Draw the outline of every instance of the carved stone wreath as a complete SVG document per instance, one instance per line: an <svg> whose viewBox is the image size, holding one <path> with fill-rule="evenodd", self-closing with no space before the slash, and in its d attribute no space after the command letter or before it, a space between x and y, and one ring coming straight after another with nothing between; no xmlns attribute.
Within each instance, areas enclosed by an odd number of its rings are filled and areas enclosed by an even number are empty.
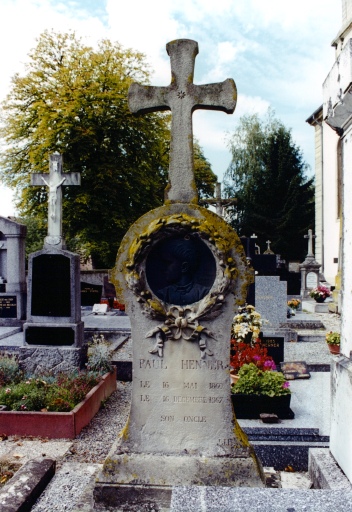
<svg viewBox="0 0 352 512"><path fill-rule="evenodd" d="M232 280L238 276L238 270L233 259L230 255L230 247L228 241L221 236L214 225L204 220L200 220L185 214L176 214L157 219L149 224L148 228L136 238L130 246L125 277L128 286L133 292L144 311L150 318L163 320L164 322L147 333L146 337L156 337L156 345L149 352L163 357L163 351L164 343L168 340L176 341L181 339L198 342L202 358L213 355L207 347L202 334L213 338L213 333L198 323L201 318L206 319L214 318L221 313L221 308ZM145 262L150 251L157 241L177 235L184 236L193 233L197 234L210 248L217 262L216 276L215 281L208 294L200 301L184 307L169 304L159 299L149 290L146 278Z"/></svg>

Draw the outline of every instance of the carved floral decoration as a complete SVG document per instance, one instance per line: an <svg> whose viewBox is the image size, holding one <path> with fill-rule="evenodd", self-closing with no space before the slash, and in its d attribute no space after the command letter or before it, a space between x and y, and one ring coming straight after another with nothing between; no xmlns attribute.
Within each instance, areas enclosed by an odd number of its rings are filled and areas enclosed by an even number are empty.
<svg viewBox="0 0 352 512"><path fill-rule="evenodd" d="M200 324L200 319L211 319L219 315L231 282L238 276L239 272L236 263L230 255L232 247L226 238L220 235L213 223L183 214L177 214L159 218L149 224L148 228L133 241L129 250L129 258L126 264L127 271L125 277L128 286L136 296L145 314L154 319L160 319L164 321L146 334L147 338L155 336L156 344L149 352L163 357L163 348L166 341L177 341L181 339L192 342L198 342L202 358L213 355L206 345L206 341L202 335L213 338L213 334L205 327ZM200 301L184 307L168 304L159 299L148 289L145 273L145 264L146 258L153 245L160 240L176 235L188 235L192 233L197 233L199 237L205 241L212 251L217 262L217 274L215 282L207 295Z"/></svg>

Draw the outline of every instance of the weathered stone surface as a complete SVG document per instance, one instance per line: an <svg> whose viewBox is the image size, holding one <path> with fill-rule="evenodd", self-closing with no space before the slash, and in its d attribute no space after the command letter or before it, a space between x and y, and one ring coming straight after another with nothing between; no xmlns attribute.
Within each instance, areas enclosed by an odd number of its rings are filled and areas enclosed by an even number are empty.
<svg viewBox="0 0 352 512"><path fill-rule="evenodd" d="M193 165L193 149L192 112L197 109L218 110L233 114L237 99L237 91L233 79L228 79L221 83L198 85L193 84L195 58L198 53L198 42L186 39L182 39L167 43L166 48L171 61L171 84L166 87L142 86L135 83L131 85L129 92L129 108L134 113L144 113L165 110L171 110L172 114L169 177L169 184L166 194L166 199L172 202L197 203L197 192L194 180Z"/></svg>
<svg viewBox="0 0 352 512"><path fill-rule="evenodd" d="M9 482L0 492L0 508L2 512L24 512L30 510L37 499L55 474L55 461L51 459L39 459L29 461L20 469L16 473Z"/></svg>
<svg viewBox="0 0 352 512"><path fill-rule="evenodd" d="M347 491L352 491L352 485L343 473L328 448L311 448L309 451L309 475L315 489L323 489L340 490L344 489Z"/></svg>
<svg viewBox="0 0 352 512"><path fill-rule="evenodd" d="M123 291L124 300L131 322L133 345L133 386L131 411L129 421L105 463L103 471L99 478L100 484L113 483L173 485L177 482L197 481L199 485L221 481L221 485L262 485L261 476L246 438L234 420L229 381L230 329L235 309L234 300L243 301L248 276L241 245L237 236L225 222L214 214L202 208L188 205L173 204L148 213L133 225L122 243L113 278L117 290ZM153 245L164 236L170 236L170 230L186 236L188 232L197 233L213 254L216 262L216 276L208 295L198 302L183 307L164 303L154 294L145 278L145 260ZM218 476L224 466L228 465L229 477ZM209 473L203 475L205 467ZM131 247L138 252L133 253Z"/></svg>

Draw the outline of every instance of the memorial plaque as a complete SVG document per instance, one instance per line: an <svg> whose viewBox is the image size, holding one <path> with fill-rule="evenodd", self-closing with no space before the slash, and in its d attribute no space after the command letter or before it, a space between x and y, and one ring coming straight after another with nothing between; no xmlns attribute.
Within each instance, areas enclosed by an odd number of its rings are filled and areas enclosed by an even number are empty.
<svg viewBox="0 0 352 512"><path fill-rule="evenodd" d="M69 327L54 327L42 326L44 327L35 326L31 327L29 326L25 331L25 341L30 345L58 346L73 346L75 339L75 334L73 329Z"/></svg>
<svg viewBox="0 0 352 512"><path fill-rule="evenodd" d="M314 288L318 286L318 277L316 273L314 272L309 272L306 277L306 288L310 289Z"/></svg>
<svg viewBox="0 0 352 512"><path fill-rule="evenodd" d="M276 365L278 365L284 361L284 337L272 336L263 336L261 339L261 345L267 349L268 356L272 357Z"/></svg>
<svg viewBox="0 0 352 512"><path fill-rule="evenodd" d="M0 296L0 318L17 318L17 299L16 295L14 296Z"/></svg>
<svg viewBox="0 0 352 512"><path fill-rule="evenodd" d="M70 259L62 255L54 254L43 254L33 258L31 315L36 316L63 317L69 317L71 314L71 299L70 276Z"/></svg>
<svg viewBox="0 0 352 512"><path fill-rule="evenodd" d="M96 285L89 283L81 282L81 306L92 306L96 304L100 303L102 295L102 285Z"/></svg>

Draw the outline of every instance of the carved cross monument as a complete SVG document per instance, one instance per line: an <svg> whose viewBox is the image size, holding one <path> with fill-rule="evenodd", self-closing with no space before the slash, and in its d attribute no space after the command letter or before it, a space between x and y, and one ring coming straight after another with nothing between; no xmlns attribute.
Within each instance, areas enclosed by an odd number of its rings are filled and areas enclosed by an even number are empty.
<svg viewBox="0 0 352 512"><path fill-rule="evenodd" d="M129 102L132 112L143 112L171 109L172 115L169 185L164 205L145 214L132 225L121 244L111 279L124 302L131 321L131 333L133 341L133 386L129 421L113 447L96 484L96 496L102 499L111 491L120 509L122 499L138 495L138 500L149 500L157 510L169 509L170 487L187 485L262 486L252 448L245 443L234 420L229 381L230 345L229 333L237 304L245 300L247 269L244 252L238 236L222 218L197 204L197 196L194 180L192 140L192 112L197 108L207 108L232 112L236 102L236 88L232 79L215 85L193 85L193 69L198 46L193 40L179 40L167 44L167 51L171 58L172 81L168 87L145 87L134 84L130 87Z"/></svg>
<svg viewBox="0 0 352 512"><path fill-rule="evenodd" d="M54 246L61 249L63 245L62 232L62 186L71 186L80 185L80 173L76 172L66 173L62 173L63 163L62 155L56 153L51 155L50 156L49 173L34 173L31 177L31 186L41 186L45 185L49 188L48 207L48 235L45 239L45 245Z"/></svg>
<svg viewBox="0 0 352 512"><path fill-rule="evenodd" d="M313 248L313 239L316 238L311 229L309 229L307 235L304 235L304 238L308 239L308 252L307 257L314 257Z"/></svg>
<svg viewBox="0 0 352 512"><path fill-rule="evenodd" d="M208 198L202 202L210 204L215 205L216 209L216 214L223 218L225 214L224 209L228 206L235 204L236 204L237 200L236 198L222 198L221 193L221 183L217 181L216 186L215 193L215 197L213 198Z"/></svg>
<svg viewBox="0 0 352 512"><path fill-rule="evenodd" d="M220 83L201 85L195 85L193 81L195 58L198 53L198 43L191 40L175 40L166 45L167 51L171 61L171 84L165 87L143 86L136 83L132 84L129 91L129 108L134 113L144 113L168 110L172 111L171 138L169 173L169 182L165 199L170 202L197 203L197 193L194 180L193 163L193 143L192 114L195 109L219 110L231 114L235 109L237 98L237 92L235 84L231 78Z"/></svg>
<svg viewBox="0 0 352 512"><path fill-rule="evenodd" d="M269 240L266 241L267 247L267 248L265 252L263 253L266 254L274 254L274 253L271 249L270 244L273 243Z"/></svg>

